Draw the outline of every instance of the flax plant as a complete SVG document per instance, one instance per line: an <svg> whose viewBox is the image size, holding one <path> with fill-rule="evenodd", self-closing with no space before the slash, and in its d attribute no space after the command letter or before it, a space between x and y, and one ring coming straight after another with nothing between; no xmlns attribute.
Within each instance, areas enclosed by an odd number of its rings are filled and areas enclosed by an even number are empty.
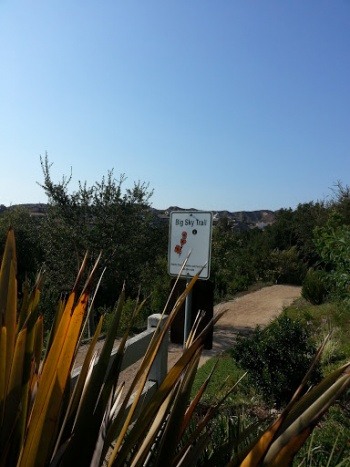
<svg viewBox="0 0 350 467"><path fill-rule="evenodd" d="M236 385L220 400L208 408L206 413L194 419L193 415L210 379L205 382L195 398L190 401L190 394L207 332L214 326L224 311L218 314L196 338L192 331L181 356L147 403L141 403L151 367L176 315L199 276L200 272L193 278L172 309L163 327L156 330L132 383L126 394L122 396L124 386L119 377L129 331L124 334L111 366L110 359L119 324L126 291L121 292L110 329L98 359L94 349L103 323L101 317L76 383L72 385L72 372L84 325L89 312L92 285L97 263L91 272L79 295L78 290L87 262L85 258L72 291L66 300L59 303L46 354L42 359L43 341L43 320L38 311L42 275L40 273L32 292L26 290L20 308L17 301L16 252L14 232L9 230L0 272L0 467L95 466L105 465L114 466L193 466L201 459L213 434L211 425L221 406ZM307 375L289 405L266 432L247 447L240 448L239 440L246 435L231 437L217 444L227 456L227 466L288 465L328 408L350 384L349 363L329 376L310 392L301 397ZM207 463L216 462L221 453L213 452ZM136 309L129 326L142 308L142 302ZM187 432L190 425L195 427L191 433ZM320 358L322 347L315 359Z"/></svg>

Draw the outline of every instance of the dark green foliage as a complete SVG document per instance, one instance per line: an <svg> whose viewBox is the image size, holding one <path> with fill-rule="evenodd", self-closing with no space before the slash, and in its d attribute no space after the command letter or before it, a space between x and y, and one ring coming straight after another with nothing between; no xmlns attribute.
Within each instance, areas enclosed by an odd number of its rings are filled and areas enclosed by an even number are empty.
<svg viewBox="0 0 350 467"><path fill-rule="evenodd" d="M344 185L340 180L334 185L333 192L333 198L330 204L331 209L335 210L338 214L341 220L342 224L350 225L350 185Z"/></svg>
<svg viewBox="0 0 350 467"><path fill-rule="evenodd" d="M294 246L287 250L276 250L271 253L268 261L271 279L277 283L283 284L300 285L305 277L306 271L306 266L300 258L296 247Z"/></svg>
<svg viewBox="0 0 350 467"><path fill-rule="evenodd" d="M278 408L287 404L305 375L317 350L311 339L310 330L298 320L293 320L284 314L264 330L258 327L252 336L247 338L239 337L237 344L232 351L232 356L243 369L248 371L249 378L261 392L265 399L275 403ZM321 377L320 367L317 367L313 373L310 384L316 383Z"/></svg>
<svg viewBox="0 0 350 467"><path fill-rule="evenodd" d="M313 232L316 227L321 227L325 225L328 219L329 211L323 202L319 202L315 203L311 202L298 205L296 210L286 209L282 209L277 212L275 222L265 230L269 236L271 248L281 251L287 251L294 247L297 250L300 260L309 267L314 265L320 258L314 247L313 238Z"/></svg>
<svg viewBox="0 0 350 467"><path fill-rule="evenodd" d="M124 188L126 178L122 174L119 179L115 179L112 171L91 187L79 182L79 189L71 194L68 190L71 177L63 178L61 182L56 183L51 180L50 166L47 156L42 161L44 180L42 186L49 198L49 208L42 225L41 243L45 254L45 264L49 272L46 279L47 289L56 296L69 289L69 285L73 282L82 259L88 250L91 268L101 251L102 255L97 276L105 269L104 277L95 302L96 307L113 306L125 280L126 282L126 293L134 298L142 281L142 274L151 281L151 271L159 256L163 257L166 253L167 238L159 235L159 228L152 220L149 202L152 192L145 183L134 183L132 188Z"/></svg>
<svg viewBox="0 0 350 467"><path fill-rule="evenodd" d="M171 278L168 273L168 269L167 258L159 256L153 264L146 268L141 274L141 282L143 291L147 294L148 299L144 307L151 312L148 314L157 313L162 313L163 310L168 299L171 288Z"/></svg>
<svg viewBox="0 0 350 467"><path fill-rule="evenodd" d="M293 227L295 239L295 243L299 256L308 267L312 266L319 260L319 256L314 247L313 234L315 228L324 226L326 223L328 218L329 212L324 203L320 202L315 203L311 202L309 203L299 204L294 214Z"/></svg>
<svg viewBox="0 0 350 467"><path fill-rule="evenodd" d="M42 265L43 259L43 251L40 242L38 241L40 232L41 224L40 218L37 218L31 215L29 209L24 206L15 206L7 209L0 213L0 247L2 252L9 228L12 227L16 233L17 263L17 277L19 284L20 290L23 283L27 278L33 284L37 274Z"/></svg>
<svg viewBox="0 0 350 467"><path fill-rule="evenodd" d="M125 188L126 179L123 174L116 180L112 171L91 186L79 182L77 192L69 191L72 174L56 182L51 179L51 166L46 155L41 161L43 173L42 187L48 197L48 209L44 217L31 217L29 211L21 208L4 208L0 214L0 233L4 242L9 224L15 228L18 253L18 276L20 287L27 276L32 283L41 266L46 270L41 309L53 309L59 296L69 291L78 271L84 254L89 251L90 268L101 251L102 253L98 274L105 269L103 281L95 302L96 307L113 307L119 291L126 280L126 294L134 300L140 288L141 298L150 297L145 306L146 312L160 312L171 287L167 269L168 224L155 223L150 205L152 192L144 182L134 183L131 188ZM211 264L211 279L214 284L214 300L219 302L248 290L258 282L271 283L302 284L307 268L325 269L325 285L333 298L349 299L349 250L350 188L337 183L333 201L327 204L321 202L300 204L296 210L282 209L277 212L273 224L262 229L246 225L246 230L240 230L227 218L221 218L213 230ZM45 314L44 318L48 327L51 318Z"/></svg>
<svg viewBox="0 0 350 467"><path fill-rule="evenodd" d="M277 211L274 223L262 229L250 228L244 231L233 230L228 220L224 218L214 227L212 247L212 274L215 285L215 299L218 301L246 290L257 281L282 283L300 285L304 278L308 267L314 266L320 259L319 254L315 248L313 234L314 228L325 226L330 211L322 202L299 204L295 212L291 209L282 209Z"/></svg>
<svg viewBox="0 0 350 467"><path fill-rule="evenodd" d="M312 304L315 305L319 305L323 303L326 297L327 293L326 288L324 284L324 272L317 270L309 269L304 280L302 288L302 296Z"/></svg>
<svg viewBox="0 0 350 467"><path fill-rule="evenodd" d="M268 237L258 228L242 232L237 232L223 227L220 224L213 229L211 275L214 282L215 300L218 301L224 298L235 295L239 292L247 290L250 286L258 281L266 279L267 262L270 252L270 248L268 242Z"/></svg>
<svg viewBox="0 0 350 467"><path fill-rule="evenodd" d="M294 233L294 211L290 208L288 209L281 209L277 211L275 221L268 229L269 235L272 243L275 249L282 250L287 250L294 245L296 241Z"/></svg>
<svg viewBox="0 0 350 467"><path fill-rule="evenodd" d="M117 337L122 337L129 327L130 322L135 311L139 305L138 301L135 299L127 298L124 303L120 318L120 322L117 333ZM113 308L100 307L96 313L99 318L103 313L104 317L102 328L102 333L107 334L112 324L114 315L116 311L118 303L117 302ZM147 327L147 318L148 316L146 308L142 307L136 318L134 319L132 328L131 329L131 334L135 334L140 333L143 329Z"/></svg>
<svg viewBox="0 0 350 467"><path fill-rule="evenodd" d="M326 273L324 276L324 281L333 298L337 300L344 300L349 301L350 297L350 226L342 224L341 218L337 212L333 212L330 216L328 221L327 226L315 230L315 234L314 238L316 249L319 253L322 260L321 264Z"/></svg>

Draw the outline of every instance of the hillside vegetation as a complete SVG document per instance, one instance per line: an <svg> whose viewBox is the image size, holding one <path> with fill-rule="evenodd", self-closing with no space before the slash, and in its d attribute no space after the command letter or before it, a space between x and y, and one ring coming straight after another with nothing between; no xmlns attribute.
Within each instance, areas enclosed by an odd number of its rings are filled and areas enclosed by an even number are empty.
<svg viewBox="0 0 350 467"><path fill-rule="evenodd" d="M148 314L155 312L165 303L170 287L170 278L167 272L168 226L166 221L156 223L150 204L153 192L146 183L138 182L131 188L124 189L125 175L116 179L112 170L100 181L89 187L81 181L77 192L69 192L70 176L58 182L53 181L50 172L51 165L46 155L42 160L43 181L41 185L48 198L44 216L33 216L27 207L5 209L0 215L0 247L4 246L9 225L15 228L18 252L18 278L20 287L26 277L33 282L40 268L45 268L45 281L42 292L42 305L55 303L57 297L68 292L86 252L90 254L90 266L102 254L98 273L104 272L104 278L95 303L95 323L101 313L113 308L124 281L131 311L136 299L148 298L143 314L139 319L140 325ZM233 296L258 283L282 283L302 285L309 270L321 274L326 268L329 278L326 288L327 295L333 295L335 282L341 278L341 272L336 278L332 271L331 250L339 237L343 238L350 224L350 207L349 188L338 183L335 187L330 200L300 204L296 209L282 209L272 214L268 211L260 211L267 224L264 228L254 227L236 230L234 222L241 222L247 214L240 218L223 213L217 216L213 230L211 272L216 302ZM44 311L44 322L50 323L53 317Z"/></svg>
<svg viewBox="0 0 350 467"><path fill-rule="evenodd" d="M346 441L350 437L348 393L349 384L350 248L350 188L337 183L331 201L300 204L295 210L282 209L277 212L273 223L262 228L236 229L229 217L220 217L213 230L212 273L216 300L221 301L262 284L281 283L301 285L303 298L263 330L258 328L250 337L242 337L230 352L221 358L231 382L228 387L223 372L217 371L219 386L211 393L208 385L213 379L213 371L191 398L191 388L200 376L196 371L206 336L189 337L182 355L160 385L150 403L142 406L142 414L132 426L126 412L126 403L117 404L121 388L118 378L127 335L142 327L147 314L162 311L167 300L170 280L167 273L167 225L153 221L150 208L152 192L146 184L139 182L124 190L125 176L115 179L112 171L91 187L80 182L78 191L69 193L70 176L55 184L51 178L48 157L41 160L44 179L42 187L50 199L45 216L31 216L27 208L4 210L0 216L0 228L5 246L0 275L1 328L0 429L0 465L102 465L110 445L115 445L108 465L238 465L247 466L270 465L346 465L350 457ZM194 277L150 345L125 400L129 400L138 382L143 386L159 348L184 300L196 281ZM94 334L80 379L73 392L70 377L78 347L86 327ZM107 336L101 357L91 373L89 369L95 344L102 330L104 316ZM117 333L124 335L116 360L110 370L107 363ZM302 447L315 427L314 434L307 445ZM93 298L91 291L98 287L98 294ZM208 387L209 400L202 396ZM320 344L323 352L315 355Z"/></svg>

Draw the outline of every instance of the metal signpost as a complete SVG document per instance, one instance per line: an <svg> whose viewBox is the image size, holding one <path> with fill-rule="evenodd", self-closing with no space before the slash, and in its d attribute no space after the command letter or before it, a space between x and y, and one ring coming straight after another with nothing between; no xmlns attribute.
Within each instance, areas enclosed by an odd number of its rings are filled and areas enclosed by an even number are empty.
<svg viewBox="0 0 350 467"><path fill-rule="evenodd" d="M212 234L212 213L201 211L174 211L170 213L169 234L168 269L170 275L179 276L186 278L188 284L192 278L200 271L199 279L209 280L210 274L211 238ZM191 312L191 303L192 293L190 292L186 298L185 309L184 334L184 346L190 332ZM182 270L183 264L190 253L186 264Z"/></svg>

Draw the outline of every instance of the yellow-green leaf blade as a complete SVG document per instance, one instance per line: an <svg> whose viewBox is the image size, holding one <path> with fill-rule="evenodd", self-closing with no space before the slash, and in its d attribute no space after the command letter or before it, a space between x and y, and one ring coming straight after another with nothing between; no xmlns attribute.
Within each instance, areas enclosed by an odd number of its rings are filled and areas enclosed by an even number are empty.
<svg viewBox="0 0 350 467"><path fill-rule="evenodd" d="M22 394L23 386L22 382L23 368L27 330L23 329L18 335L17 337L10 374L9 382L6 389L4 404L4 415L2 425L3 429L1 432L1 440L0 442L1 450L8 446L11 438L12 438L11 444L17 446L18 444L14 438L20 439L19 438L21 430L16 429L20 415Z"/></svg>
<svg viewBox="0 0 350 467"><path fill-rule="evenodd" d="M38 423L36 433L36 439L33 444L33 450L30 455L30 459L34 461L34 463L29 462L25 467L32 465L36 467L46 465L50 458L52 449L53 449L58 426L57 424L63 397L72 366L76 347L87 303L88 297L86 293L81 298L70 317L65 337L57 363L56 371L49 391L47 394L46 403L40 420ZM45 381L44 377L43 377L38 389ZM51 349L54 349L54 343Z"/></svg>

